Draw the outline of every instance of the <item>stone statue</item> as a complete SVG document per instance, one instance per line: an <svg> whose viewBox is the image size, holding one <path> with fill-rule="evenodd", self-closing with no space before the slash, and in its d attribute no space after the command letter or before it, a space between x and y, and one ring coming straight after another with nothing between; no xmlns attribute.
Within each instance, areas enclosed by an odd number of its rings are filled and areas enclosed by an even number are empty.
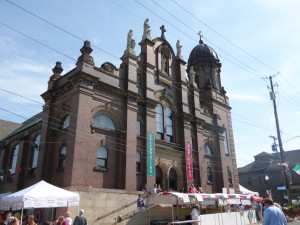
<svg viewBox="0 0 300 225"><path fill-rule="evenodd" d="M178 39L176 43L177 53L177 57L179 58L183 57L181 55L181 51L182 45L181 47L180 42Z"/></svg>
<svg viewBox="0 0 300 225"><path fill-rule="evenodd" d="M191 66L189 72L189 82L190 84L194 84L195 82L195 71L193 70L193 66Z"/></svg>
<svg viewBox="0 0 300 225"><path fill-rule="evenodd" d="M127 44L126 49L124 53L125 54L129 53L135 55L135 51L134 50L136 43L134 39L132 38L133 34L133 31L131 30L129 30L127 38Z"/></svg>
<svg viewBox="0 0 300 225"><path fill-rule="evenodd" d="M144 31L142 39L144 40L147 39L152 40L150 34L150 30L151 32L149 24L149 19L147 18L144 22Z"/></svg>
<svg viewBox="0 0 300 225"><path fill-rule="evenodd" d="M161 65L161 71L166 72L166 60L164 56L162 54Z"/></svg>

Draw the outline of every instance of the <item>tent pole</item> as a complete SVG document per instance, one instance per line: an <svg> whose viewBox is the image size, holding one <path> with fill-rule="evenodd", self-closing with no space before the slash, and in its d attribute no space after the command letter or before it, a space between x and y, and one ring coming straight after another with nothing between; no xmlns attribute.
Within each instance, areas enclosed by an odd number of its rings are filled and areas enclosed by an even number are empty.
<svg viewBox="0 0 300 225"><path fill-rule="evenodd" d="M23 208L22 206L21 213L21 221L20 219L21 223L20 225L22 225L23 219Z"/></svg>

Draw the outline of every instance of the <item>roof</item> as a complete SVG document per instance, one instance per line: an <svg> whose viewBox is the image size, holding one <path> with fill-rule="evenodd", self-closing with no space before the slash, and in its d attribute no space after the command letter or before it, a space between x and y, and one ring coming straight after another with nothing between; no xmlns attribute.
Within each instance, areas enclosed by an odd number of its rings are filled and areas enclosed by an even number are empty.
<svg viewBox="0 0 300 225"><path fill-rule="evenodd" d="M220 66L220 63L216 52L210 47L202 42L201 41L198 45L193 48L189 56L188 63L188 69L190 66L194 66L194 68L201 66L211 65L215 65Z"/></svg>
<svg viewBox="0 0 300 225"><path fill-rule="evenodd" d="M271 154L264 151L260 153L254 156L254 157L263 156L272 156L272 158L274 153L271 153Z"/></svg>
<svg viewBox="0 0 300 225"><path fill-rule="evenodd" d="M11 137L16 134L42 121L42 112L39 113L33 116L27 120L25 121L21 124L19 124L20 126L16 128L17 129L11 131L11 133L9 133L5 136L0 139L0 142L10 137Z"/></svg>
<svg viewBox="0 0 300 225"><path fill-rule="evenodd" d="M23 125L19 123L16 123L4 120L0 120L0 139L1 139L6 136L10 133L15 130L21 126Z"/></svg>
<svg viewBox="0 0 300 225"><path fill-rule="evenodd" d="M272 171L277 170L280 168L278 164L280 160L278 160L279 154L277 157L277 153L271 153L263 152L253 157L268 155L274 157L272 160L270 165L265 167L258 167L255 165L255 161L254 161L247 165L243 167L238 168L238 172L241 173L246 173L250 172L257 173L264 171ZM296 164L300 162L300 149L296 150L286 151L284 153L284 162L288 163L288 166L290 170L292 170Z"/></svg>

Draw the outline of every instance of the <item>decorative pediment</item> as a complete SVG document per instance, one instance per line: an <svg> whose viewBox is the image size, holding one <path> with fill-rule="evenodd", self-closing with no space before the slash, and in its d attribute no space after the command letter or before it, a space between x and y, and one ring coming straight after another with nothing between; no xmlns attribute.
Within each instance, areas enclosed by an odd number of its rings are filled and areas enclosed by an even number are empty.
<svg viewBox="0 0 300 225"><path fill-rule="evenodd" d="M101 69L107 72L112 73L115 71L118 71L118 68L116 66L109 62L106 62L102 64L100 69Z"/></svg>

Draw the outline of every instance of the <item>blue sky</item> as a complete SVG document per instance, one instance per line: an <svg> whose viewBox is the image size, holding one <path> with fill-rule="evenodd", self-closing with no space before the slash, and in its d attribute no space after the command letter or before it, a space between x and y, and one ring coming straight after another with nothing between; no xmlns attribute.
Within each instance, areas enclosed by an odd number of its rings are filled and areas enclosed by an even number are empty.
<svg viewBox="0 0 300 225"><path fill-rule="evenodd" d="M165 36L175 50L178 38L181 42L183 58L187 61L190 51L197 45L198 37L197 33L200 29L204 36L204 42L212 47L217 52L222 63L221 80L229 97L232 108L232 118L238 167L253 161L253 156L263 151L271 152L272 139L267 136L276 134L272 102L270 100L268 90L269 81L259 78L281 73L273 79L276 86L278 109L283 142L296 136L300 136L300 91L299 87L300 81L299 69L300 61L300 33L299 29L300 13L300 2L296 0L285 1L281 0L231 0L227 1L215 0L208 1L190 0L125 0L121 1L115 0L60 1L56 0L48 1L29 0L25 2L20 0L15 0L14 3L76 35L82 39L91 41L97 47L111 53L115 58L95 48L92 54L97 67L108 60L118 66L122 63L119 59L125 50L127 33L131 28L134 32L134 38L138 44L141 41L144 20L149 17L152 38L160 36L160 27L163 23L167 30ZM0 87L42 103L41 95L47 88L47 83L52 73L52 69L56 61L61 61L65 73L75 66L75 61L37 43L4 26L3 23L17 30L74 59L79 57L83 42L59 30L3 0L0 5ZM0 106L28 118L42 110L42 105L10 94L0 90ZM300 149L300 138L295 138L284 143L284 150ZM17 122L21 122L25 119L0 110L0 119ZM221 34L229 40L240 47L242 51L221 37L214 30ZM192 16L176 5L174 1L185 8ZM155 2L172 14L174 18L159 7ZM136 54L140 52L139 44L135 47ZM146 9L141 4L156 13L159 17ZM249 56L245 51L255 57ZM178 21L182 21L186 26Z"/></svg>

